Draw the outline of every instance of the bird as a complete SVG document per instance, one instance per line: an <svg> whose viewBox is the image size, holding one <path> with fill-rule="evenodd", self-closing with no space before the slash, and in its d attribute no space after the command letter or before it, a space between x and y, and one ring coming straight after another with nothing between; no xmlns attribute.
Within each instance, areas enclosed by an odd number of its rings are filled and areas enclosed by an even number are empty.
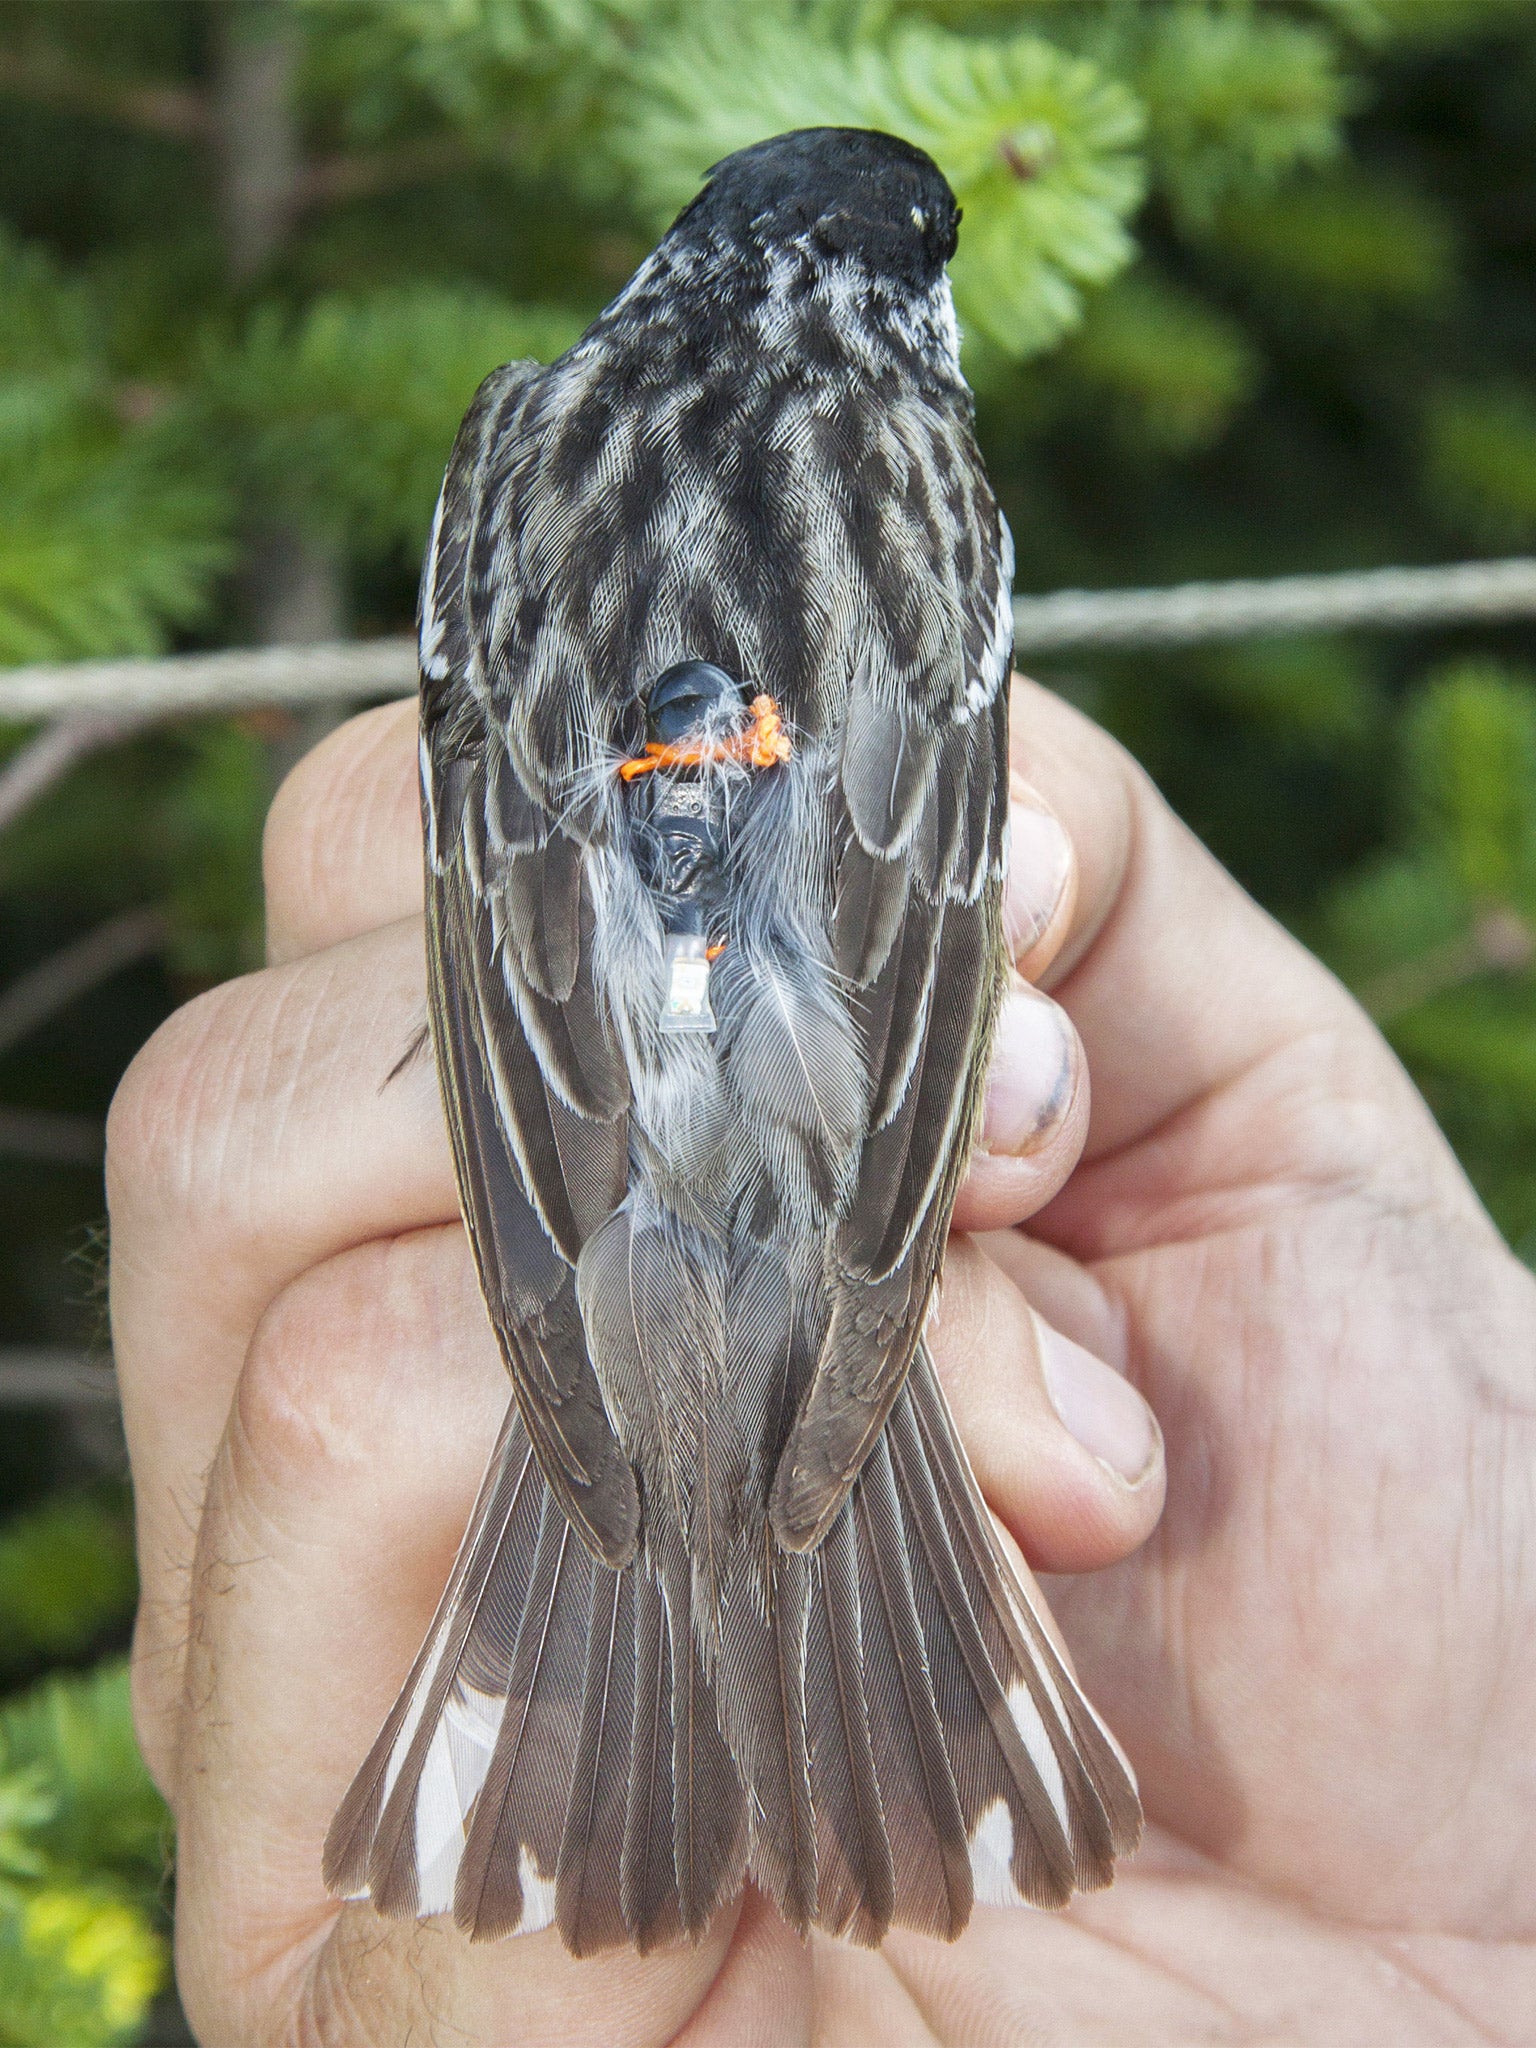
<svg viewBox="0 0 1536 2048"><path fill-rule="evenodd" d="M556 1927L573 1955L698 1938L750 1880L794 1928L876 1946L894 1926L954 1940L978 1904L1052 1906L1108 1881L1142 1825L1134 1776L1001 1545L947 1406L925 1336L1008 971L1002 932L1013 546L978 452L948 274L961 216L944 174L919 147L876 130L811 128L769 138L722 160L614 301L552 366L518 361L485 379L454 442L424 561L418 620L430 1027L468 1237L512 1395L476 1506L421 1654L330 1827L324 1865L331 1891L397 1917L447 1914L478 1940Z"/></svg>

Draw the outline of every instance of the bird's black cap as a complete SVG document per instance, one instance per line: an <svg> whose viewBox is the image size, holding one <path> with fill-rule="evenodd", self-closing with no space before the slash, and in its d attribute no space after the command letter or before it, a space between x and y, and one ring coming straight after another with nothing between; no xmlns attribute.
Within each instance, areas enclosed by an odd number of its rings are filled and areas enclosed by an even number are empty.
<svg viewBox="0 0 1536 2048"><path fill-rule="evenodd" d="M960 212L948 182L931 157L903 139L875 130L825 127L791 131L743 149L714 166L701 193L679 217L672 233L676 239L704 244L726 240L761 249L806 235L829 257L847 253L860 258L874 270L922 289L933 283L955 251Z"/></svg>

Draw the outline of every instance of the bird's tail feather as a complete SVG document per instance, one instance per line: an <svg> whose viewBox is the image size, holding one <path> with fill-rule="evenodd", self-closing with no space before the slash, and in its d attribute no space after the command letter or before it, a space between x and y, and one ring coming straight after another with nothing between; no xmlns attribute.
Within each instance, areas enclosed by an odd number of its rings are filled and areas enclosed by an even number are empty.
<svg viewBox="0 0 1536 2048"><path fill-rule="evenodd" d="M588 1953L628 1941L646 1949L683 1931L697 1935L740 1886L746 1851L745 1805L739 1777L721 1737L716 1700L692 1645L687 1572L671 1572L665 1596L642 1562L616 1573L592 1560L543 1481L514 1405L510 1408L456 1564L417 1663L330 1827L323 1860L328 1886L397 1917L448 1912L477 1939L533 1931L556 1922L573 1953Z"/></svg>
<svg viewBox="0 0 1536 2048"><path fill-rule="evenodd" d="M873 1944L895 1923L953 1939L977 1902L1051 1905L1110 1879L1114 1857L1134 1846L1141 1821L1131 1769L1071 1677L998 1542L923 1347L887 1426L824 1543L809 1556L768 1550L732 1598L711 1672L696 1647L687 1561L648 1549L617 1574L591 1559L545 1486L514 1408L509 1415L452 1577L414 1671L334 1821L325 1853L328 1883L397 1916L451 1911L466 1931L483 1938L556 1924L574 1953L699 1934L750 1873L792 1922Z"/></svg>

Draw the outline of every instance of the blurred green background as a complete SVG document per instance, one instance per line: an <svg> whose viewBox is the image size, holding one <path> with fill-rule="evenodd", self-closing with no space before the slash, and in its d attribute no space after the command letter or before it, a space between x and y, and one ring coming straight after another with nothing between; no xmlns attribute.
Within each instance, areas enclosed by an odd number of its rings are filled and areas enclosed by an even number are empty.
<svg viewBox="0 0 1536 2048"><path fill-rule="evenodd" d="M0 0L0 665L405 630L420 546L453 427L480 376L510 355L557 353L621 283L711 160L765 132L831 119L897 129L936 154L966 207L955 279L985 448L1018 542L1020 588L1102 587L1446 560L1536 546L1536 9L1529 0L355 0L351 0ZM64 1408L36 1397L37 1355L102 1349L100 1122L126 1060L178 1000L259 958L258 833L274 783L317 724L277 713L153 728L93 754L0 829L0 2048L58 2048L176 2036L163 1988L172 1843L131 1745L122 1662L134 1589L126 1494L108 1403ZM1392 1036L1516 1251L1536 1261L1536 630L1256 641L1193 653L1076 658L1043 674L1123 736L1225 863L1346 977ZM0 772L31 735L0 730Z"/></svg>

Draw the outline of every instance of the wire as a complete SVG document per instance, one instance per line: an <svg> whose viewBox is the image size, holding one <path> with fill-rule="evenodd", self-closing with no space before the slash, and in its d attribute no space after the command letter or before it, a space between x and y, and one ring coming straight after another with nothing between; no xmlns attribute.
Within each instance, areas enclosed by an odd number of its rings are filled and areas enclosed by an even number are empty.
<svg viewBox="0 0 1536 2048"><path fill-rule="evenodd" d="M1017 652L1026 657L1082 648L1184 645L1275 633L1411 629L1470 621L1536 616L1536 558L1511 560L1104 592L1069 591L1015 598ZM402 637L349 643L233 650L142 660L71 663L0 671L0 719L15 722L130 714L136 718L382 698L412 693L417 683L415 641Z"/></svg>
<svg viewBox="0 0 1536 2048"><path fill-rule="evenodd" d="M1418 628L1460 622L1536 615L1536 559L1525 558L1427 568L1400 568L1255 581L1189 584L1172 588L1099 592L1062 591L1046 597L1015 597L1016 651L1033 655L1082 647L1171 646L1281 633Z"/></svg>

